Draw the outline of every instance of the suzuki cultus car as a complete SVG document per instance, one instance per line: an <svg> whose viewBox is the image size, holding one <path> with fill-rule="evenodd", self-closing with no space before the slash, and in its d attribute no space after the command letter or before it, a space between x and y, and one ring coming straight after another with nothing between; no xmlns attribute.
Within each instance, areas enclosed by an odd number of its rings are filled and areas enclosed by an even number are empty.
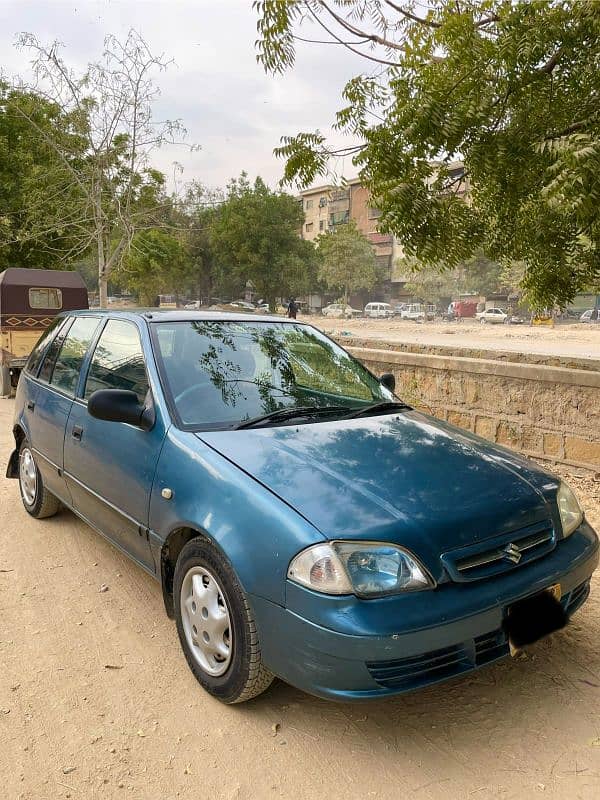
<svg viewBox="0 0 600 800"><path fill-rule="evenodd" d="M588 597L591 576L598 563L598 541L570 487L525 458L415 410L394 395L393 375L375 376L313 326L275 317L190 311L79 312L60 315L32 352L18 385L14 426L15 447L7 474L18 479L24 507L33 518L49 517L65 505L121 549L160 582L167 614L175 618L181 645L191 670L206 691L227 703L248 700L267 688L275 676L322 697L343 700L374 698L414 689L482 667L563 626Z"/></svg>

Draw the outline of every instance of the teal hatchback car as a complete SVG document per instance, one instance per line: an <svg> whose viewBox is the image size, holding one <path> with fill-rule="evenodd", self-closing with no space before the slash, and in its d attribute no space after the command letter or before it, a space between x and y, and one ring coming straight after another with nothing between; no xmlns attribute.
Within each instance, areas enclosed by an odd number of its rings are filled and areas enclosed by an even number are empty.
<svg viewBox="0 0 600 800"><path fill-rule="evenodd" d="M42 519L68 507L160 581L167 613L175 619L182 648L192 672L207 691L227 704L247 700L266 690L275 676L321 697L343 700L375 698L419 688L482 667L563 626L588 597L591 576L598 563L598 541L569 486L524 458L411 408L395 396L393 375L375 376L312 325L266 316L152 310L135 312L74 312L59 316L32 353L18 385L14 426L15 447L6 474L18 480L24 507L31 516Z"/></svg>

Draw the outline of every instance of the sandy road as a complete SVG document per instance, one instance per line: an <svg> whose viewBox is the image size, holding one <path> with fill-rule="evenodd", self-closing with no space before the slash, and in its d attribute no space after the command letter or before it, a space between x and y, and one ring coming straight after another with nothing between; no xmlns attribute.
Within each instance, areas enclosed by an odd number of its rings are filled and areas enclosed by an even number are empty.
<svg viewBox="0 0 600 800"><path fill-rule="evenodd" d="M415 798L597 798L600 794L600 586L569 628L533 648L525 660L506 661L466 679L398 699L366 705L337 705L318 700L280 683L256 701L240 707L224 707L201 692L180 654L175 629L164 613L158 584L67 511L43 523L31 520L19 504L17 483L0 478L0 796L3 800L73 798L97 799L127 797L161 800L176 798L327 798ZM577 485L595 524L600 523L600 490L592 478L580 478ZM0 465L3 471L10 448L11 401L0 400Z"/></svg>
<svg viewBox="0 0 600 800"><path fill-rule="evenodd" d="M418 323L394 318L389 320L377 319L363 319L345 320L322 317L305 317L309 321L319 325L326 333L346 331L365 339L384 339L391 343L419 344L426 346L440 346L454 348L473 348L492 351L504 351L545 355L600 359L600 326L574 322L557 324L554 328L525 325L481 325L478 321L466 319L459 323L450 323L437 320L424 323Z"/></svg>

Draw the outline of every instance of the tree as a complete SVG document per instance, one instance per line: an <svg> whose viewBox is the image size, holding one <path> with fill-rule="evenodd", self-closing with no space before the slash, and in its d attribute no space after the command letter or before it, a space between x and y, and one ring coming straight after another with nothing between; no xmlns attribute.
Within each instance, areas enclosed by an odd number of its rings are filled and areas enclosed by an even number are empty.
<svg viewBox="0 0 600 800"><path fill-rule="evenodd" d="M129 251L119 268L115 271L115 275L123 284L137 295L142 305L153 305L157 295L165 293L176 293L185 278L187 264L185 248L176 237L163 231L154 229L138 232L134 238Z"/></svg>
<svg viewBox="0 0 600 800"><path fill-rule="evenodd" d="M348 304L348 292L372 288L376 283L378 275L376 258L372 246L363 234L358 231L354 222L350 222L325 233L318 238L318 246L321 262L319 269L319 277L329 289L343 291L344 305Z"/></svg>
<svg viewBox="0 0 600 800"><path fill-rule="evenodd" d="M243 172L240 177L228 183L226 199L220 207L212 225L210 238L219 269L219 282L232 293L242 290L247 281L251 281L258 293L268 301L271 308L275 307L276 298L306 292L315 281L317 258L314 246L299 237L303 218L302 207L292 195L271 191L259 176L252 185Z"/></svg>
<svg viewBox="0 0 600 800"><path fill-rule="evenodd" d="M294 65L296 28L310 25L319 32L314 38L352 50L368 67L368 74L359 74L347 83L336 119L337 128L358 138L358 144L345 147L382 212L380 228L399 237L405 252L424 263L456 266L482 248L495 261L522 260L528 265L522 285L532 305L541 306L568 301L581 286L599 281L600 269L600 4L591 0L540 0L509 2L505 0L442 0L428 5L404 0L311 0L282 3L277 0L258 0L258 59L269 72L281 72ZM339 155L318 131L284 138L276 153L286 159L284 181L307 184L326 169L330 157ZM452 162L464 158L464 175Z"/></svg>
<svg viewBox="0 0 600 800"><path fill-rule="evenodd" d="M179 122L153 120L152 109L159 92L152 78L152 72L168 67L164 58L153 55L140 35L131 30L123 42L112 36L106 37L102 59L92 63L79 75L59 56L59 45L43 46L32 33L20 36L20 46L32 54L35 83L30 89L59 109L58 124L48 128L23 104L7 102L10 112L28 123L32 132L54 153L57 164L52 176L55 185L78 200L76 211L62 212L57 208L53 223L55 228L73 233L76 237L73 255L78 256L95 247L101 306L106 306L108 277L125 256L137 232L156 224L156 213L164 199L164 176L150 166L150 158L154 150L166 141L172 141L183 131Z"/></svg>
<svg viewBox="0 0 600 800"><path fill-rule="evenodd" d="M72 192L66 191L55 180L59 166L58 156L42 137L38 136L23 115L29 116L38 128L49 134L54 127L64 127L66 122L58 106L33 93L11 89L6 83L0 82L0 270L13 266L35 268L51 268L70 266L73 248L77 245L78 236L74 228L54 225L53 220L59 213L66 218L75 213L77 203Z"/></svg>

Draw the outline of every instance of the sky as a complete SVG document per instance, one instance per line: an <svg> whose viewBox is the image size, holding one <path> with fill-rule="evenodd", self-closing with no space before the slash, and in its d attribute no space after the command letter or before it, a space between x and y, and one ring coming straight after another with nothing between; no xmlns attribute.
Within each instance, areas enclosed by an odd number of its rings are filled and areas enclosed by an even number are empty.
<svg viewBox="0 0 600 800"><path fill-rule="evenodd" d="M0 72L7 76L27 75L30 56L14 47L17 33L32 32L45 44L57 40L64 44L62 55L71 67L84 68L87 62L101 57L103 38L109 33L123 39L131 27L141 33L153 52L175 59L167 72L156 75L161 94L155 106L157 118L181 119L188 132L186 141L200 146L200 151L191 153L183 146L169 146L156 153L153 164L169 176L170 186L195 179L210 187L224 186L229 178L246 170L251 177L259 174L273 187L281 176L283 163L272 155L282 136L319 129L339 145L353 143L330 129L340 104L340 93L346 81L361 69L356 59L342 47L298 43L296 67L281 77L268 76L255 60L256 17L251 0L68 0L0 0ZM356 172L349 159L334 165L337 174L352 178ZM177 175L174 162L183 165L183 175ZM310 36L308 27L302 35Z"/></svg>

